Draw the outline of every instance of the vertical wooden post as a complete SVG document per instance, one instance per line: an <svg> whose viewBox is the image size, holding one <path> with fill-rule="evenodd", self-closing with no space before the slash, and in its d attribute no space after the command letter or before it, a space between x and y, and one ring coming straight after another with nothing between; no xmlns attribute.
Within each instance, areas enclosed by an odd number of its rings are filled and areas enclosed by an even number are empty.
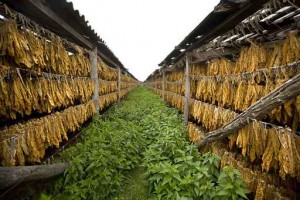
<svg viewBox="0 0 300 200"><path fill-rule="evenodd" d="M190 77L189 72L190 74L189 63L188 56L186 56L186 60L185 73L185 95L184 112L184 123L186 126L188 122L189 112L190 95Z"/></svg>
<svg viewBox="0 0 300 200"><path fill-rule="evenodd" d="M163 100L165 100L165 71L164 70L162 71L163 79L162 84L163 96Z"/></svg>
<svg viewBox="0 0 300 200"><path fill-rule="evenodd" d="M91 76L92 79L94 84L94 88L93 97L92 97L96 110L96 114L99 114L99 89L98 74L97 57L97 47L95 46L90 54L91 72L90 76Z"/></svg>
<svg viewBox="0 0 300 200"><path fill-rule="evenodd" d="M119 66L118 69L118 107L120 107L120 100L121 96L120 98L121 84L121 70Z"/></svg>

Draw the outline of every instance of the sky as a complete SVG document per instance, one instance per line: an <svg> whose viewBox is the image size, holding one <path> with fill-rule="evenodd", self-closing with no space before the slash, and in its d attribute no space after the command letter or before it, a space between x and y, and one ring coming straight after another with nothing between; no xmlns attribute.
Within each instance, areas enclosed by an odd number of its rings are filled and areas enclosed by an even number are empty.
<svg viewBox="0 0 300 200"><path fill-rule="evenodd" d="M158 64L186 37L213 9L217 5L220 0L67 0L73 2L74 8L79 10L80 14L85 16L85 18L96 32L105 42L126 68L140 81L144 81L154 70L159 68Z"/></svg>

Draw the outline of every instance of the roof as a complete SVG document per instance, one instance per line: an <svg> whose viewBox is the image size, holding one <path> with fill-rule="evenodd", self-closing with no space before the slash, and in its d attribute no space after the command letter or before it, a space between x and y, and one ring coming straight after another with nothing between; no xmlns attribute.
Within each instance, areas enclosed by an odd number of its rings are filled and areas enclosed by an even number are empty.
<svg viewBox="0 0 300 200"><path fill-rule="evenodd" d="M96 44L98 51L98 55L103 59L105 63L112 67L120 67L123 71L127 71L123 65L106 44L102 38L96 33L88 23L83 15L80 15L79 11L74 9L72 2L68 2L64 0L0 0L1 1L11 8L21 13L27 17L34 21L41 26L68 40L85 48L89 49L93 49Z"/></svg>
<svg viewBox="0 0 300 200"><path fill-rule="evenodd" d="M222 0L209 15L189 34L178 44L160 64L161 68L149 75L146 81L154 78L161 70L170 71L183 66L185 62L182 58L189 53L191 63L197 63L204 62L210 59L217 57L239 54L241 46L249 45L251 41L261 42L271 47L282 40L289 31L298 29L300 25L299 21L300 17L299 1L292 2L283 0ZM233 2L244 2L226 11L226 7L222 11L222 5L228 1Z"/></svg>
<svg viewBox="0 0 300 200"><path fill-rule="evenodd" d="M197 48L218 36L232 29L233 28L244 19L254 13L262 7L262 5L270 0L249 0L239 6L237 6L226 12L220 12L216 10L212 11L199 25L178 44L173 51L171 51L167 57L158 65L160 66L165 66L173 64L181 58L187 53ZM221 0L220 4L216 8L225 2Z"/></svg>

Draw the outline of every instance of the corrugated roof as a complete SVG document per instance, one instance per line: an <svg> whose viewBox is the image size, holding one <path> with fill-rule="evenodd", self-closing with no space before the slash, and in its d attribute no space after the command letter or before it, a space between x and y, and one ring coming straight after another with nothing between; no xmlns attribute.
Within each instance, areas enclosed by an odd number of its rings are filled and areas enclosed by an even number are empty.
<svg viewBox="0 0 300 200"><path fill-rule="evenodd" d="M23 14L34 21L38 24L45 28L66 39L74 43L84 47L90 49L96 44L98 49L98 54L106 63L112 67L120 67L123 71L127 71L123 65L120 61L106 44L103 40L88 23L85 18L84 15L80 15L79 11L74 9L72 2L68 2L65 0L0 0L1 1L13 9ZM70 27L67 31L66 27ZM73 30L73 35L71 30Z"/></svg>
<svg viewBox="0 0 300 200"><path fill-rule="evenodd" d="M249 0L239 6L237 6L231 10L220 12L216 10L212 11L197 27L178 44L175 48L159 65L161 66L170 65L174 63L184 56L186 53L191 51L197 48L218 36L228 31L234 27L244 19L254 13L262 7L262 5L270 0ZM221 0L220 4L223 4L223 1Z"/></svg>
<svg viewBox="0 0 300 200"><path fill-rule="evenodd" d="M249 44L249 41L255 41L267 43L271 45L278 40L281 40L288 31L300 27L299 21L300 17L299 1L292 2L281 0L246 0L242 6L238 6L239 9L235 9L228 12L219 12L217 8L226 1L222 0L214 10L187 36L175 48L159 65L163 67L159 70L155 70L146 80L153 78L162 69L170 70L183 65L182 58L189 52L192 57L198 53L200 53L207 59L199 59L204 61L210 58L210 56L205 57L205 55L210 55L211 50L218 50L223 51L225 47L229 53L232 47L236 51L241 46ZM214 56L218 56L218 54L214 54Z"/></svg>

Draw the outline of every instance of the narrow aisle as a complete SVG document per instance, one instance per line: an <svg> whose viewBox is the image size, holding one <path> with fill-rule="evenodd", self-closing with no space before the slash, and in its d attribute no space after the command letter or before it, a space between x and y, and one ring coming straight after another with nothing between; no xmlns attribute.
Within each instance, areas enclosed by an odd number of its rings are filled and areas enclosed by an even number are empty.
<svg viewBox="0 0 300 200"><path fill-rule="evenodd" d="M209 153L201 156L195 146L189 143L186 139L187 132L182 124L182 119L177 110L168 106L156 95L146 88L140 87L130 93L120 108L112 107L105 116L95 117L90 125L82 131L82 142L66 150L62 156L64 160L70 162L71 166L66 172L64 177L57 181L52 192L53 199L172 199L216 199L223 197L227 199L236 199L245 197L246 190L245 185L237 170L227 167L220 171L219 167L220 157Z"/></svg>

